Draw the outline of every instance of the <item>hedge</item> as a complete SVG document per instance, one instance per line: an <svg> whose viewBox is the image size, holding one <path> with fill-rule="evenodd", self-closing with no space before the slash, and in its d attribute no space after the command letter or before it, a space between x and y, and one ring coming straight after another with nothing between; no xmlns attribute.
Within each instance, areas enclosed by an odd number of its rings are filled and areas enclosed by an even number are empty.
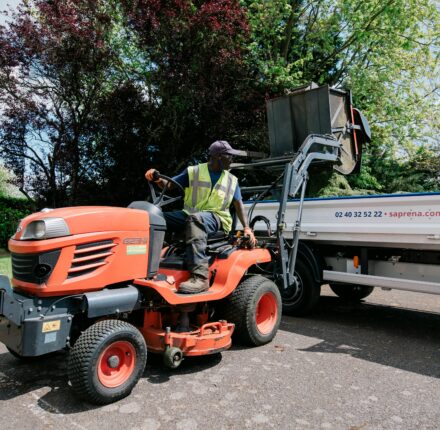
<svg viewBox="0 0 440 430"><path fill-rule="evenodd" d="M36 210L34 202L26 200L6 197L0 197L0 248L7 248L7 243L9 239L15 232L20 220Z"/></svg>

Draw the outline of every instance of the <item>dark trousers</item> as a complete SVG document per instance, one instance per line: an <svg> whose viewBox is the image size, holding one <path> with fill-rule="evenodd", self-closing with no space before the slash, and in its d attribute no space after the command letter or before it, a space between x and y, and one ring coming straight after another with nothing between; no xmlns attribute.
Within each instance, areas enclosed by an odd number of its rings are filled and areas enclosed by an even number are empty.
<svg viewBox="0 0 440 430"><path fill-rule="evenodd" d="M199 212L188 216L184 211L165 212L164 215L167 226L167 230L173 232L185 232L186 254L188 269L194 274L204 278L208 278L208 264L209 258L206 253L207 241L208 235L218 232L221 228L221 222L217 215L210 212Z"/></svg>

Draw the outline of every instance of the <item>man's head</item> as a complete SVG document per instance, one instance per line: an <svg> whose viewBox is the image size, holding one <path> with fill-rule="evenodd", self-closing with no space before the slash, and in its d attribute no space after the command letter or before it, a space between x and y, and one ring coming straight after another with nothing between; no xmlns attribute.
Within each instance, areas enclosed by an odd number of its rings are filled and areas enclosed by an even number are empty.
<svg viewBox="0 0 440 430"><path fill-rule="evenodd" d="M216 170L228 170L230 166L233 156L240 155L240 151L233 149L227 141L219 140L212 143L209 148L209 153L211 161L211 166Z"/></svg>

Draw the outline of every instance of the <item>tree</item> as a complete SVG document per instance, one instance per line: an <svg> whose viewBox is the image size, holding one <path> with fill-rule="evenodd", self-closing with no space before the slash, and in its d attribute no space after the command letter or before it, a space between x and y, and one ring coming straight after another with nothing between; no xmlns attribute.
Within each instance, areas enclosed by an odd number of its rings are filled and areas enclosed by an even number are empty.
<svg viewBox="0 0 440 430"><path fill-rule="evenodd" d="M0 100L4 105L0 143L7 162L21 175L28 188L52 206L91 201L91 195L97 201L123 204L134 193L121 190L126 187L141 190L142 170L151 165L171 174L184 167L190 158L200 160L209 143L218 138L232 139L236 145L259 146L264 132L264 94L255 90L250 69L244 60L248 33L245 11L236 0L197 2L174 0L166 2L145 1L107 2L96 0L73 2L65 0L34 0L20 7L11 25L1 28ZM138 176L138 180L130 180L130 174Z"/></svg>
<svg viewBox="0 0 440 430"><path fill-rule="evenodd" d="M424 190L438 188L438 142L439 120L438 59L439 13L432 0L370 0L362 2L347 0L164 0L110 0L29 0L19 7L11 23L0 27L0 149L5 160L28 190L51 206L93 202L121 204L143 196L143 170L151 165L170 175L186 166L189 160L200 161L207 146L215 139L226 139L241 148L267 151L264 103L267 98L284 94L296 86L312 81L353 90L355 105L362 109L372 124L374 138L366 152L361 175L342 181L333 177L333 189L381 191Z"/></svg>
<svg viewBox="0 0 440 430"><path fill-rule="evenodd" d="M361 179L349 178L352 186L365 185L377 191L395 192L397 184L383 176L395 166L409 161L417 146L425 146L428 150L423 154L435 157L438 153L430 141L437 141L440 127L439 116L439 66L438 57L439 27L439 12L433 0L371 0L360 2L348 0L276 0L269 2L242 0L248 9L251 32L250 60L260 76L259 83L270 94L280 94L294 87L311 81L349 89L353 92L355 105L363 110L372 125L373 141L367 151Z"/></svg>
<svg viewBox="0 0 440 430"><path fill-rule="evenodd" d="M245 9L235 0L215 0L203 1L173 0L162 2L140 0L125 2L124 14L128 17L127 24L132 32L128 40L137 42L135 62L138 80L142 82L155 113L153 121L156 125L150 138L150 145L157 151L153 158L157 166L170 173L183 167L190 158L199 159L210 143L217 138L229 139L239 146L261 145L261 140L257 138L264 132L263 122L264 95L254 89L254 77L245 61L248 28ZM139 62L139 52L143 60Z"/></svg>
<svg viewBox="0 0 440 430"><path fill-rule="evenodd" d="M90 132L94 125L93 117L100 98L111 90L109 79L111 75L112 55L105 41L110 23L108 16L100 11L101 2L97 0L82 0L75 2L59 0L49 1L35 0L21 4L9 25L0 27L0 101L2 108L2 129L0 133L0 147L7 162L20 175L30 172L26 180L28 189L54 206L75 202L83 177L89 173L89 161L86 156L89 152Z"/></svg>
<svg viewBox="0 0 440 430"><path fill-rule="evenodd" d="M125 82L114 89L99 101L95 118L95 127L91 129L89 139L93 144L89 145L86 155L90 166L82 182L82 186L77 198L84 204L128 205L131 201L145 198L147 193L147 184L144 178L146 166L151 165L155 152L149 147L151 119L151 106L136 86L129 82Z"/></svg>
<svg viewBox="0 0 440 430"><path fill-rule="evenodd" d="M12 173L1 164L0 165L0 197L18 197L16 190L11 185L13 184L11 184L14 178Z"/></svg>

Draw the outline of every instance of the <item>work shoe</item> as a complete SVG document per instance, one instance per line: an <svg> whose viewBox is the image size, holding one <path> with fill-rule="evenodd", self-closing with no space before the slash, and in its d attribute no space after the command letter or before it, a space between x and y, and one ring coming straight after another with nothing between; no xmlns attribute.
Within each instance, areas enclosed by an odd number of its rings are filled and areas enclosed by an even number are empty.
<svg viewBox="0 0 440 430"><path fill-rule="evenodd" d="M203 292L209 289L209 284L208 279L195 275L191 275L191 277L186 281L180 284L178 292L181 293L194 294Z"/></svg>

